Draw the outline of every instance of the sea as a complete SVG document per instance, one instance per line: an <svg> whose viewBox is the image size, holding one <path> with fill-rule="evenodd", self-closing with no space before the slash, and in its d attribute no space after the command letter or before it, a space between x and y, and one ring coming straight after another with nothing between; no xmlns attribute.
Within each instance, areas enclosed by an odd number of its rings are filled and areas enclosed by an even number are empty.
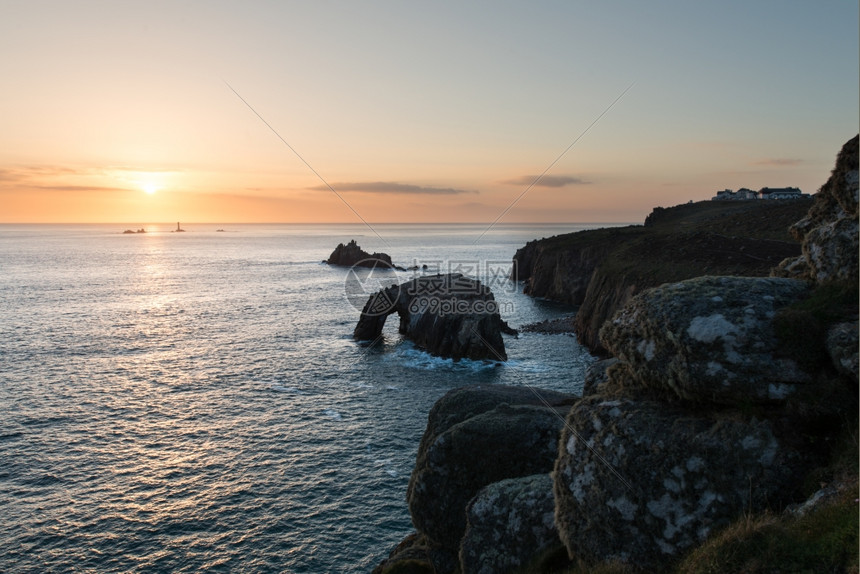
<svg viewBox="0 0 860 574"><path fill-rule="evenodd" d="M502 317L513 327L572 314L575 309L522 295L522 284L510 279L512 254L529 240L589 228L595 225L366 225L182 224L183 233L171 225L147 225L144 233L125 233L122 225L0 225L0 572L170 572L229 571L314 573L370 571L412 528L404 496L430 408L449 390L466 385L516 385L579 393L585 369L595 359L570 336L527 333L505 338L508 362L452 360L431 356L397 334L397 316L388 319L382 341L370 347L351 338L364 301L376 289L426 273L457 271L479 279L492 288ZM387 252L404 271L355 270L323 264L336 245L354 239L368 252Z"/></svg>

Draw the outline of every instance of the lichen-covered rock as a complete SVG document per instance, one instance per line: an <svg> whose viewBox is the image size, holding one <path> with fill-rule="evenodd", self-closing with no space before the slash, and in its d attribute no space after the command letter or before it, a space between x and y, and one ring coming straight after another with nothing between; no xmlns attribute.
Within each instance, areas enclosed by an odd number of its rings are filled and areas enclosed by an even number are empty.
<svg viewBox="0 0 860 574"><path fill-rule="evenodd" d="M505 479L550 472L557 453L558 436L570 405L554 406L504 403L491 405L499 396L491 396L488 401L477 399L473 412L469 400L447 401L448 405L456 405L452 412L444 413L434 407L424 436L420 444L416 462L407 491L408 506L416 529L438 545L457 552L466 526L465 508L468 502L486 485ZM562 399L560 392L546 396Z"/></svg>
<svg viewBox="0 0 860 574"><path fill-rule="evenodd" d="M812 279L818 283L822 283L834 280L857 280L858 272L858 250L860 246L858 242L858 222L855 215L855 219L843 218L815 227L807 234L803 244L803 253L811 269Z"/></svg>
<svg viewBox="0 0 860 574"><path fill-rule="evenodd" d="M860 323L856 321L835 324L829 329L826 337L825 346L834 366L839 372L853 378L856 382L858 378L858 339L858 330Z"/></svg>
<svg viewBox="0 0 860 574"><path fill-rule="evenodd" d="M568 409L578 399L577 395L524 386L490 385L471 385L450 390L435 403L428 414L428 422L419 446L419 453L425 450L441 434L453 426L470 418L491 410L502 404L543 406L555 408L559 407Z"/></svg>
<svg viewBox="0 0 860 574"><path fill-rule="evenodd" d="M653 570L706 538L713 531L728 524L744 512L761 510L768 504L777 504L790 487L800 460L795 451L780 442L766 421L743 422L737 418L697 415L662 402L621 399L609 400L599 395L584 398L572 408L559 444L559 455L554 472L557 528L570 555L587 561L618 560Z"/></svg>
<svg viewBox="0 0 860 574"><path fill-rule="evenodd" d="M472 500L466 509L467 525L460 551L460 562L462 574L492 574L514 571L529 563L544 550L558 543L559 539L554 522L554 507L553 483L549 473L500 481L484 487Z"/></svg>
<svg viewBox="0 0 860 574"><path fill-rule="evenodd" d="M806 282L782 278L703 277L658 287L637 296L601 329L601 339L605 347L629 366L637 383L645 387L670 391L683 399L732 405L749 402L780 402L811 381L812 376L802 370L792 358L781 355L772 320L777 310L801 298L809 290Z"/></svg>
<svg viewBox="0 0 860 574"><path fill-rule="evenodd" d="M583 387L582 396L588 396L597 393L600 385L604 383L608 380L608 369L612 366L618 363L618 359L614 357L601 360L591 364L586 371Z"/></svg>
<svg viewBox="0 0 860 574"><path fill-rule="evenodd" d="M792 235L802 242L802 255L800 259L786 259L773 271L773 275L804 278L820 283L835 280L856 281L858 276L858 201L860 194L858 164L858 144L860 136L855 136L844 145L837 157L836 163L830 177L815 195L813 204L806 215L790 228Z"/></svg>

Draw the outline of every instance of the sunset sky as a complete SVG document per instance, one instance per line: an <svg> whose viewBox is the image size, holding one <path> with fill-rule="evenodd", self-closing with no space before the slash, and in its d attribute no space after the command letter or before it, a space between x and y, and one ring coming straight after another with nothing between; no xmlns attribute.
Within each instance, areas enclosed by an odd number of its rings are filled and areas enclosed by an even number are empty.
<svg viewBox="0 0 860 574"><path fill-rule="evenodd" d="M710 198L720 188L796 186L811 194L826 180L840 146L858 132L858 1L690 1L382 2L162 2L0 1L0 222L360 222L355 212L369 222L492 222L510 207L502 222L640 222L652 208Z"/></svg>

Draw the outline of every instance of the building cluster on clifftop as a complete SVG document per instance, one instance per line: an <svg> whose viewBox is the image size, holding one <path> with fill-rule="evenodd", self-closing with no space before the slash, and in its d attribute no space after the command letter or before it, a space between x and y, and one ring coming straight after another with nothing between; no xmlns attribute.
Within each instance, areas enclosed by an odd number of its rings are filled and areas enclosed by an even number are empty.
<svg viewBox="0 0 860 574"><path fill-rule="evenodd" d="M779 188L771 188L765 187L757 191L746 188L742 188L736 191L729 189L718 191L711 201L737 200L782 199L798 199L812 197L808 194L802 193L800 189L795 187Z"/></svg>

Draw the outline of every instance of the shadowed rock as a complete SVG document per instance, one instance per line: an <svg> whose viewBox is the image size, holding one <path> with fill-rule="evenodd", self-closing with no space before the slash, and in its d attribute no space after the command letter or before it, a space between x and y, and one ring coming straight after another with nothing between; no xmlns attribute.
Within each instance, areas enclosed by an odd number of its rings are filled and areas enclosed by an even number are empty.
<svg viewBox="0 0 860 574"><path fill-rule="evenodd" d="M558 436L565 416L576 396L546 390L491 385L459 388L449 392L435 404L428 418L428 424L419 448L416 462L407 491L407 499L414 526L436 547L456 558L466 526L466 508L469 502L483 487L501 480L550 472L557 453ZM437 571L447 571L437 564Z"/></svg>
<svg viewBox="0 0 860 574"><path fill-rule="evenodd" d="M755 512L780 501L801 465L801 456L779 439L768 421L743 421L723 416L695 414L662 402L610 399L597 395L583 399L571 411L562 435L555 473L556 526L570 554L590 562L614 559L654 571L665 565L666 561L705 540L710 533L733 522L743 510Z"/></svg>
<svg viewBox="0 0 860 574"><path fill-rule="evenodd" d="M461 570L463 574L493 574L499 572L512 572L529 564L542 552L560 542L554 522L553 480L548 473L525 477L505 480L491 484L484 488L472 499L466 510L467 526L460 552Z"/></svg>
<svg viewBox="0 0 860 574"><path fill-rule="evenodd" d="M360 248L354 239L347 244L340 243L325 262L332 265L347 266L355 266L372 268L381 265L393 266L391 258L388 254L382 253L376 253L370 254Z"/></svg>
<svg viewBox="0 0 860 574"><path fill-rule="evenodd" d="M507 360L501 333L517 334L500 317L497 304L490 289L476 280L455 273L418 277L400 285L394 285L371 295L365 305L353 335L356 340L371 341L380 338L387 316L396 312L400 318L399 332L432 354L456 360L463 358L478 360Z"/></svg>

